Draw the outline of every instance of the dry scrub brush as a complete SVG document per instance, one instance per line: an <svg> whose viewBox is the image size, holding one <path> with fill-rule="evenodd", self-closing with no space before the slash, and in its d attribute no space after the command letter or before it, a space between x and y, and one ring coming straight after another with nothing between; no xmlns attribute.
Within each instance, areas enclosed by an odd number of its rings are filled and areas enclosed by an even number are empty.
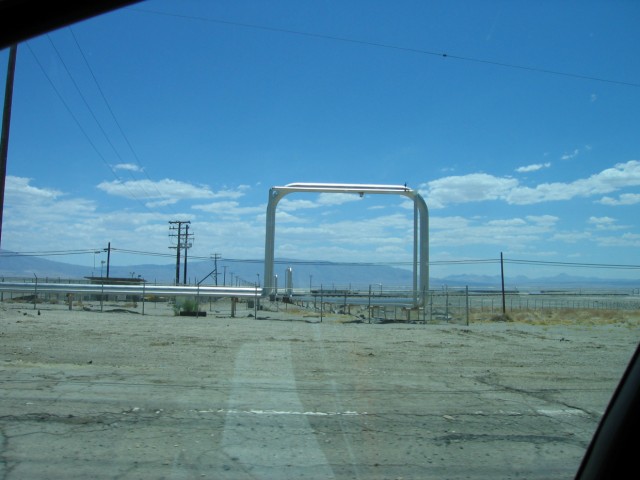
<svg viewBox="0 0 640 480"><path fill-rule="evenodd" d="M542 325L597 325L620 324L632 327L636 327L640 326L640 311L634 310L605 310L583 309L547 309L543 310L519 310L509 311L504 315L497 315L479 311L471 312L470 317L470 321L475 323L492 322L498 321Z"/></svg>

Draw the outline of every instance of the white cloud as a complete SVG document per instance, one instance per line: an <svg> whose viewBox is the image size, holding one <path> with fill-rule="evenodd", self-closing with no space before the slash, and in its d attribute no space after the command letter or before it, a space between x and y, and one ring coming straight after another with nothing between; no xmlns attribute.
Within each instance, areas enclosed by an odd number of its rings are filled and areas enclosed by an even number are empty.
<svg viewBox="0 0 640 480"><path fill-rule="evenodd" d="M531 222L537 224L541 226L551 227L555 225L558 221L559 217L551 215L542 215L538 216L530 215L524 218Z"/></svg>
<svg viewBox="0 0 640 480"><path fill-rule="evenodd" d="M501 219L488 221L486 224L489 226L504 227L509 227L526 225L527 223L526 221L520 218L514 218L512 219Z"/></svg>
<svg viewBox="0 0 640 480"><path fill-rule="evenodd" d="M552 165L551 164L550 162L547 162L543 164L533 164L516 168L516 172L520 173L524 173L536 171L544 168L548 168Z"/></svg>
<svg viewBox="0 0 640 480"><path fill-rule="evenodd" d="M361 197L357 195L353 194L343 193L321 193L318 197L318 204L322 206L333 206L355 201L360 201Z"/></svg>
<svg viewBox="0 0 640 480"><path fill-rule="evenodd" d="M421 186L420 193L424 196L427 203L431 208L441 208L447 205L481 201L503 199L518 185L518 180L510 178L502 178L482 173L475 173L462 176L450 176L435 180Z"/></svg>
<svg viewBox="0 0 640 480"><path fill-rule="evenodd" d="M245 207L241 206L239 202L232 200L227 201L215 202L206 204L193 205L193 209L202 211L208 213L227 216L252 215L263 213L267 207L261 206L257 206Z"/></svg>
<svg viewBox="0 0 640 480"><path fill-rule="evenodd" d="M608 231L625 229L629 227L618 225L616 219L607 216L599 217L592 216L588 219L588 223L595 226L599 230L608 230Z"/></svg>
<svg viewBox="0 0 640 480"><path fill-rule="evenodd" d="M506 197L507 203L521 205L538 203L548 201L568 200L579 196L584 197L611 192L621 188L640 185L640 162L633 160L628 162L617 164L613 167L604 170L585 179L581 179L568 183L558 182L541 184L533 188L519 186L513 189Z"/></svg>
<svg viewBox="0 0 640 480"><path fill-rule="evenodd" d="M570 153L566 153L561 156L561 160L570 160L578 156L579 154L579 149L575 149L574 151Z"/></svg>
<svg viewBox="0 0 640 480"><path fill-rule="evenodd" d="M550 215L541 216L530 216L523 218L494 219L486 221L482 219L470 219L462 217L433 217L431 221L431 245L436 246L494 245L511 245L514 249L533 243L539 243L553 232L557 218Z"/></svg>
<svg viewBox="0 0 640 480"><path fill-rule="evenodd" d="M145 205L150 208L164 207L165 206L176 204L179 200L176 198L172 198L170 199L166 199L155 201L146 202Z"/></svg>
<svg viewBox="0 0 640 480"><path fill-rule="evenodd" d="M419 190L430 208L442 208L449 205L492 200L503 200L509 204L520 205L534 204L543 202L568 200L578 197L586 197L613 192L621 188L631 187L640 185L640 161L633 160L625 163L620 163L611 168L606 169L587 178L576 180L572 182L562 182L544 183L531 187L521 185L517 179L506 177L499 177L482 173L471 174L460 176L445 177L421 185ZM625 201L635 201L636 197L626 196Z"/></svg>
<svg viewBox="0 0 640 480"><path fill-rule="evenodd" d="M5 184L5 210L4 221L8 227L27 226L31 229L35 229L45 224L60 222L64 223L85 218L95 211L95 205L93 201L76 198L66 198L64 193L55 189L42 188L31 185L31 179L22 177L7 176Z"/></svg>
<svg viewBox="0 0 640 480"><path fill-rule="evenodd" d="M640 203L640 194L630 193L625 194L621 194L617 199L610 197L606 196L602 198L597 202L605 205L615 206L624 205L632 205Z"/></svg>
<svg viewBox="0 0 640 480"><path fill-rule="evenodd" d="M5 195L10 196L13 203L23 201L27 201L32 202L40 200L53 200L62 195L62 192L53 189L41 188L32 186L31 183L32 179L23 177L19 177L8 175L5 181Z"/></svg>
<svg viewBox="0 0 640 480"><path fill-rule="evenodd" d="M117 164L112 167L116 170L125 170L127 171L140 172L144 170L139 166L135 164L127 163L120 163L122 164Z"/></svg>
<svg viewBox="0 0 640 480"><path fill-rule="evenodd" d="M179 181L169 179L165 179L158 181L145 180L140 180L101 182L97 187L108 194L133 199L186 199L213 198L214 193L206 186L199 186Z"/></svg>
<svg viewBox="0 0 640 480"><path fill-rule="evenodd" d="M435 216L430 219L429 224L431 230L450 229L461 229L465 228L469 225L470 221L466 218L458 216L443 217Z"/></svg>
<svg viewBox="0 0 640 480"><path fill-rule="evenodd" d="M620 236L597 237L596 242L599 246L610 247L640 247L640 234L626 233Z"/></svg>
<svg viewBox="0 0 640 480"><path fill-rule="evenodd" d="M342 205L349 202L360 201L362 198L355 194L341 193L328 193L321 193L313 200L296 198L298 199L283 198L278 204L278 210L287 211L291 212L296 210L320 208L321 207Z"/></svg>
<svg viewBox="0 0 640 480"><path fill-rule="evenodd" d="M276 223L281 224L308 223L308 220L291 214L285 211L276 211Z"/></svg>
<svg viewBox="0 0 640 480"><path fill-rule="evenodd" d="M319 206L317 203L310 200L303 199L299 199L291 200L293 199L283 198L278 204L277 211L293 211L303 209L307 209L318 208Z"/></svg>
<svg viewBox="0 0 640 480"><path fill-rule="evenodd" d="M571 232L562 232L552 235L551 240L574 244L582 241L591 239L592 235L588 232L580 232L575 231Z"/></svg>
<svg viewBox="0 0 640 480"><path fill-rule="evenodd" d="M249 187L243 184L235 189L225 188L214 193L207 185L197 185L170 179L165 179L158 181L144 179L139 180L102 182L96 187L108 194L136 200L147 200L146 206L151 208L175 204L180 200L213 199L227 198L234 199L241 198Z"/></svg>
<svg viewBox="0 0 640 480"><path fill-rule="evenodd" d="M235 199L240 198L245 195L246 190L250 189L250 187L246 185L239 185L235 190L230 188L226 187L212 194L211 198L226 198Z"/></svg>
<svg viewBox="0 0 640 480"><path fill-rule="evenodd" d="M610 217L604 216L606 217L596 217L592 216L588 219L588 223L596 225L610 225L616 222L616 220Z"/></svg>

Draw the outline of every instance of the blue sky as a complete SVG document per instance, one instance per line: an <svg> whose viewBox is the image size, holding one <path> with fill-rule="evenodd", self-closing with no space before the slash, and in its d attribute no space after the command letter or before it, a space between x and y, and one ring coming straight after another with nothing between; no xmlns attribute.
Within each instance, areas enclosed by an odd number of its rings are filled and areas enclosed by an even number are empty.
<svg viewBox="0 0 640 480"><path fill-rule="evenodd" d="M640 200L640 3L580 1L184 1L152 0L22 43L18 49L1 248L22 252L101 250L110 242L117 249L173 255L168 221L189 220L194 239L191 257L263 258L265 211L269 187L295 182L406 184L422 193L430 209L430 249L433 262L504 257L537 261L640 265L638 215ZM413 211L402 197L294 194L282 201L278 210L276 256L312 260L404 263L411 260ZM535 276L563 273L637 278L637 270L530 268L519 272ZM113 263L171 263L171 258L115 252ZM481 265L439 265L431 273L496 273ZM97 256L87 253L54 259L91 266ZM5 75L8 51L1 51L0 74Z"/></svg>

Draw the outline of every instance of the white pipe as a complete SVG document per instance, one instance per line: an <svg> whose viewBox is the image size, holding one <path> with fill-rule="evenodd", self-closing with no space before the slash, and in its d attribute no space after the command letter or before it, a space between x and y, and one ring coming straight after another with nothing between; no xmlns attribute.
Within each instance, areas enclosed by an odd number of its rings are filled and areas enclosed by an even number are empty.
<svg viewBox="0 0 640 480"><path fill-rule="evenodd" d="M73 284L51 283L37 283L38 293L68 293L91 294L125 294L134 295L143 293L147 295L182 296L197 295L211 297L254 297L259 290L257 287L184 286L137 284L126 285L102 284ZM35 283L11 282L0 282L0 291L27 292L35 292Z"/></svg>

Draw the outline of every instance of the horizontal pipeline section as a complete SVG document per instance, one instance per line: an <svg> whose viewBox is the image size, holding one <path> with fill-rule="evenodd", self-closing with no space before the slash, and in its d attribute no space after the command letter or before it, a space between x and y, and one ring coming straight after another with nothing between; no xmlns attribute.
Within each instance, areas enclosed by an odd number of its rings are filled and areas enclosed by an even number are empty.
<svg viewBox="0 0 640 480"><path fill-rule="evenodd" d="M56 293L128 295L186 296L227 297L254 297L262 295L262 289L257 287L198 286L145 285L99 284L76 284L40 283L0 282L0 291L33 293Z"/></svg>

